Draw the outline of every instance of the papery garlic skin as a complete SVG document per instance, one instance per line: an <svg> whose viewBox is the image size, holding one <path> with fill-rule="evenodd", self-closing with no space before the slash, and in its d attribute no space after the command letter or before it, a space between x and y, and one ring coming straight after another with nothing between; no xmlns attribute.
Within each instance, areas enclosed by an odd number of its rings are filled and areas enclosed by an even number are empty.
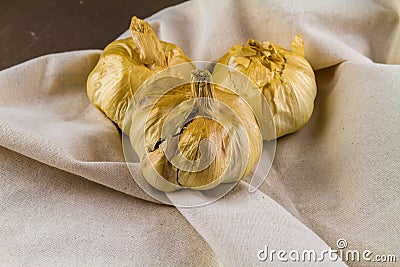
<svg viewBox="0 0 400 267"><path fill-rule="evenodd" d="M263 135L265 140L270 140L297 131L308 122L312 114L314 107L314 102L317 91L314 72L310 64L304 57L303 41L301 35L297 35L291 45L292 51L287 50L275 44L268 42L260 42L250 39L246 45L238 44L231 48L218 62L227 65L244 74L254 82L257 87L261 90L263 96L269 105L274 123L276 128L276 136ZM233 84L228 88L243 88L249 85L239 84L239 79L235 80L228 69L216 68L213 74L215 83L226 85ZM269 113L264 116L270 116Z"/></svg>
<svg viewBox="0 0 400 267"><path fill-rule="evenodd" d="M95 106L101 110L122 129L125 134L129 132L130 125L123 124L125 114L130 101L137 90L147 79L159 71L174 65L191 61L177 45L161 41L157 37L148 23L133 16L130 27L131 33L131 38L117 40L109 44L104 50L96 66L90 74L87 81L87 93L90 100Z"/></svg>
<svg viewBox="0 0 400 267"><path fill-rule="evenodd" d="M141 159L142 173L147 182L161 191L168 192L186 188L205 190L212 188L222 183L229 183L238 181L252 170L259 160L262 148L262 136L256 119L251 109L241 97L225 88L212 84L210 72L202 70L194 70L195 75L203 75L200 82L198 76L190 83L169 77L156 80L145 88L150 95L143 94L143 98L139 99L133 111L135 122L131 127L129 135L137 137L131 140L133 147ZM172 121L178 121L177 126L168 128ZM165 88L169 88L175 84L180 84L165 92ZM172 120L167 119L172 116Z"/></svg>

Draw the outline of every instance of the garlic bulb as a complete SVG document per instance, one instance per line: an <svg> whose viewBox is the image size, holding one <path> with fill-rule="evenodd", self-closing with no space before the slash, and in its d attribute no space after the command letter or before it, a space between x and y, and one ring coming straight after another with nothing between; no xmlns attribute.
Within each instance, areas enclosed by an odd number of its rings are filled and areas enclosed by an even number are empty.
<svg viewBox="0 0 400 267"><path fill-rule="evenodd" d="M212 188L221 183L236 182L249 173L259 160L262 148L262 139L260 130L251 108L247 104L240 96L220 86L213 84L211 74L205 70L193 70L191 83L175 77L166 77L147 82L144 86L144 90L136 100L136 104L132 112L132 117L135 121L132 125L129 133L133 147L141 159L142 173L147 182L157 189L167 192L185 188L204 190Z"/></svg>
<svg viewBox="0 0 400 267"><path fill-rule="evenodd" d="M297 131L308 122L312 114L316 92L316 85L314 73L311 66L304 57L303 41L301 35L297 35L291 45L292 52L285 49L276 44L268 42L259 42L250 39L246 45L238 44L231 48L218 62L236 70L244 74L253 81L260 91L259 99L264 97L271 111L260 113L268 120L271 115L276 129L276 136L269 133L263 133L263 139L270 140ZM247 94L243 91L250 86L242 82L244 81L236 77L230 68L222 68L217 66L213 73L214 81L219 84L227 86L241 95ZM262 99L252 101L253 103L262 102Z"/></svg>
<svg viewBox="0 0 400 267"><path fill-rule="evenodd" d="M104 49L96 66L90 74L87 81L87 91L90 101L101 110L122 129L125 133L129 132L130 125L123 125L124 118L129 102L137 90L146 80L157 72L170 66L191 61L184 54L180 48L174 44L160 41L151 27L148 23L133 16L130 27L131 38L117 40L111 43Z"/></svg>

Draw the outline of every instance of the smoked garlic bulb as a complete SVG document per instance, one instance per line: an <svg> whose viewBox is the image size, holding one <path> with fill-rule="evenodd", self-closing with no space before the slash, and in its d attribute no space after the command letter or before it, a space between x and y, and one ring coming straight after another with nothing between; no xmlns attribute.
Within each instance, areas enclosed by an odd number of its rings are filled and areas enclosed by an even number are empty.
<svg viewBox="0 0 400 267"><path fill-rule="evenodd" d="M140 92L141 97L137 98L133 110L132 117L134 121L130 129L131 142L141 161L142 174L149 184L158 189L167 192L185 188L204 190L212 188L221 183L227 183L236 182L249 173L257 163L260 157L262 148L262 136L256 119L251 108L240 96L227 89L212 83L212 75L206 70L193 70L190 82L175 77L165 77L148 81L143 87L145 92Z"/></svg>
<svg viewBox="0 0 400 267"><path fill-rule="evenodd" d="M125 133L129 132L130 125L123 125L124 118L129 102L137 90L146 80L157 72L170 66L191 61L184 54L182 50L175 44L160 41L151 27L148 23L133 16L130 27L131 38L117 40L111 43L104 49L96 66L89 76L87 82L87 91L90 101L101 110L122 129Z"/></svg>
<svg viewBox="0 0 400 267"><path fill-rule="evenodd" d="M276 136L268 133L263 134L264 139L269 140L297 131L308 122L312 114L317 89L313 70L309 63L304 57L303 41L301 35L297 35L291 45L292 52L285 49L276 44L268 42L260 42L250 39L245 45L239 44L232 47L218 62L230 68L222 68L217 66L213 74L216 83L228 86L242 95L248 94L243 89L250 86L244 82L232 73L232 68L242 73L252 80L261 92L260 97L264 97L269 106L270 110L265 114L259 115L268 119L271 115L276 129ZM253 101L253 103L262 102L261 99Z"/></svg>

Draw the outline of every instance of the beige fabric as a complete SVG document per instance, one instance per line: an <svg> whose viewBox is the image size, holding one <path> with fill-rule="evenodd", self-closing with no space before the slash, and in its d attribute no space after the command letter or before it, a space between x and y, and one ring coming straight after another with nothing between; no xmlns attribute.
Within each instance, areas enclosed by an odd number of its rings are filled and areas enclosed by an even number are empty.
<svg viewBox="0 0 400 267"><path fill-rule="evenodd" d="M1 239L0 254L0 266L166 266L193 266L202 265L221 266L220 262L208 245L179 213L174 207L156 204L135 198L94 183L74 174L46 165L2 147L0 151L1 198L0 205L1 220L0 235Z"/></svg>
<svg viewBox="0 0 400 267"><path fill-rule="evenodd" d="M0 265L107 265L170 265L248 266L267 263L257 261L257 251L267 246L272 249L313 249L321 251L330 247L336 250L336 239L346 238L350 249L368 249L377 254L394 254L400 256L400 229L398 225L400 205L399 164L400 66L374 63L400 63L400 31L399 20L400 6L398 1L362 1L313 1L202 1L188 2L162 11L148 19L163 40L176 43L194 60L216 60L233 45L251 38L274 41L288 47L295 33L303 33L307 58L316 70L318 93L313 118L301 131L278 140L276 157L271 172L259 191L249 195L245 181L223 199L209 206L193 209L179 209L154 203L134 182L124 163L120 134L115 125L89 103L85 90L86 77L97 61L100 51L78 51L45 56L0 72L0 184L0 239ZM346 264L357 266L366 263L350 261Z"/></svg>

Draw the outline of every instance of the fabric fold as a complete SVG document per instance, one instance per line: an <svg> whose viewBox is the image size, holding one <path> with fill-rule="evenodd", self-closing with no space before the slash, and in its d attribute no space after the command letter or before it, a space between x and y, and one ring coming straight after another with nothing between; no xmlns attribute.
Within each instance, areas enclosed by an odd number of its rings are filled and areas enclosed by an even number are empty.
<svg viewBox="0 0 400 267"><path fill-rule="evenodd" d="M44 56L0 72L0 144L12 150L54 167L79 175L93 181L145 200L156 201L141 190L130 175L122 152L121 137L117 127L102 113L91 104L86 94L86 80L89 73L97 62L99 55L99 51L76 51ZM136 175L141 175L139 168Z"/></svg>
<svg viewBox="0 0 400 267"><path fill-rule="evenodd" d="M224 266L237 266L244 262L248 266L256 266L264 264L276 264L280 262L293 263L306 266L321 264L325 266L347 266L338 258L331 259L323 254L330 249L328 245L314 233L297 220L280 205L259 190L253 193L247 191L248 186L247 182L241 182L232 193L212 204L196 208L178 208L183 215L207 242L214 251ZM272 250L279 251L285 251L285 255L279 260L276 255L270 254ZM316 254L309 260L302 258L306 250ZM292 250L299 253L299 258L288 256ZM178 197L175 192L167 196L173 201Z"/></svg>

